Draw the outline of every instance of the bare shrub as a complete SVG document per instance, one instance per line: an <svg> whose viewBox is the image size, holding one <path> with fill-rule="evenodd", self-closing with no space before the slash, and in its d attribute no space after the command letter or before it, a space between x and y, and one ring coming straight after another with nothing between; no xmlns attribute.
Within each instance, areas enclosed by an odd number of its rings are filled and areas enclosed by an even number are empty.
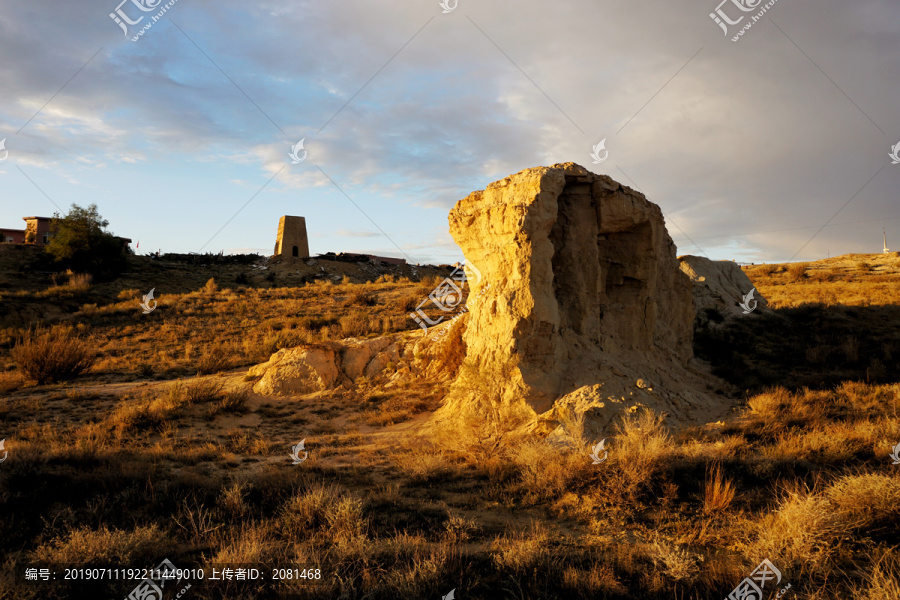
<svg viewBox="0 0 900 600"><path fill-rule="evenodd" d="M696 555L690 553L684 549L657 539L651 547L651 557L655 565L662 568L665 575L674 581L685 582L693 580L697 575L700 558Z"/></svg>
<svg viewBox="0 0 900 600"><path fill-rule="evenodd" d="M230 486L221 488L218 503L220 508L228 515L235 518L240 517L248 512L249 508L246 502L246 496L251 486L246 483L233 482Z"/></svg>
<svg viewBox="0 0 900 600"><path fill-rule="evenodd" d="M11 351L11 356L24 376L29 379L41 384L72 379L91 367L95 361L95 355L85 340L76 334L71 326L55 325L48 329L42 327L32 330L28 330Z"/></svg>
<svg viewBox="0 0 900 600"><path fill-rule="evenodd" d="M369 290L364 287L360 287L352 292L349 298L349 303L364 306L375 306L377 303L377 294Z"/></svg>
<svg viewBox="0 0 900 600"><path fill-rule="evenodd" d="M204 353L196 362L197 372L201 375L206 375L220 372L230 367L230 361L226 354L220 351L212 351Z"/></svg>
<svg viewBox="0 0 900 600"><path fill-rule="evenodd" d="M632 497L639 489L649 487L653 479L667 462L670 456L675 450L674 443L664 424L664 416L650 410L646 410L636 415L626 415L617 427L617 434L615 438L615 449L609 453L622 477L623 491Z"/></svg>
<svg viewBox="0 0 900 600"><path fill-rule="evenodd" d="M177 392L173 392L181 395L181 396L187 404L193 404L207 402L212 402L218 400L222 397L223 383L213 378L197 378L187 383L182 385Z"/></svg>
<svg viewBox="0 0 900 600"><path fill-rule="evenodd" d="M471 538L473 533L479 529L476 520L458 515L448 511L448 518L444 525L445 529L443 536L444 541L450 544L458 544L467 542Z"/></svg>
<svg viewBox="0 0 900 600"><path fill-rule="evenodd" d="M186 497L179 508L177 515L172 517L173 522L187 534L189 539L194 540L201 540L208 539L211 534L223 525L213 525L212 512L203 505L195 500L190 503Z"/></svg>
<svg viewBox="0 0 900 600"><path fill-rule="evenodd" d="M355 337L361 337L370 333L369 320L363 315L357 314L341 317L339 321L341 334L344 338Z"/></svg>
<svg viewBox="0 0 900 600"><path fill-rule="evenodd" d="M790 264L787 271L788 279L791 281L798 281L805 276L807 270L809 266L809 263L796 263Z"/></svg>

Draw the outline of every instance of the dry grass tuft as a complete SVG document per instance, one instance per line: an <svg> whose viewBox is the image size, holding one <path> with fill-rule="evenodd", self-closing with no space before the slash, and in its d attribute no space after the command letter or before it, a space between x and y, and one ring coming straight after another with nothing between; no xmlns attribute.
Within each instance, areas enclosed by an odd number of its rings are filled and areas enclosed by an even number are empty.
<svg viewBox="0 0 900 600"><path fill-rule="evenodd" d="M842 477L825 489L823 495L834 508L835 518L861 532L875 532L900 521L900 478L871 473L872 474L852 475Z"/></svg>
<svg viewBox="0 0 900 600"><path fill-rule="evenodd" d="M364 287L357 288L350 294L349 301L351 304L355 304L361 306L375 306L378 302L377 294L373 291L369 290Z"/></svg>
<svg viewBox="0 0 900 600"><path fill-rule="evenodd" d="M835 517L832 504L822 494L798 487L786 491L775 512L768 515L758 526L759 535L747 554L767 557L776 564L783 565L783 569L795 570L805 575L825 576L829 570L831 561L839 546L836 542L847 537L850 529L845 523Z"/></svg>
<svg viewBox="0 0 900 600"><path fill-rule="evenodd" d="M252 486L247 483L241 483L235 482L230 485L221 489L218 503L221 510L227 515L233 518L239 518L245 515L249 510L246 500L247 495Z"/></svg>
<svg viewBox="0 0 900 600"><path fill-rule="evenodd" d="M521 575L536 571L544 564L549 553L547 545L549 534L541 524L533 523L530 530L505 534L496 538L491 546L493 562L499 569Z"/></svg>
<svg viewBox="0 0 900 600"><path fill-rule="evenodd" d="M518 470L520 490L525 493L524 502L528 504L559 498L570 486L573 482L585 477L591 464L586 454L567 447L554 446L539 440L531 440L510 449L512 459Z"/></svg>
<svg viewBox="0 0 900 600"><path fill-rule="evenodd" d="M449 468L448 462L449 458L447 454L425 440L420 440L412 443L394 453L390 457L401 473L415 481L424 481L433 479L445 473Z"/></svg>
<svg viewBox="0 0 900 600"><path fill-rule="evenodd" d="M731 505L735 495L735 490L732 479L724 479L721 463L715 463L713 466L707 469L706 480L704 491L704 511L708 514L724 511Z"/></svg>
<svg viewBox="0 0 900 600"><path fill-rule="evenodd" d="M197 362L197 372L201 375L207 375L220 372L230 367L230 361L227 355L216 351L212 351L204 354Z"/></svg>
<svg viewBox="0 0 900 600"><path fill-rule="evenodd" d="M169 547L169 537L154 524L148 527L138 527L130 531L105 528L93 529L82 527L70 530L64 537L55 539L38 547L32 554L33 561L40 564L91 565L139 564L156 560L158 553L163 552Z"/></svg>
<svg viewBox="0 0 900 600"><path fill-rule="evenodd" d="M18 390L24 383L24 378L21 372L17 371L5 371L0 373L0 394L5 394Z"/></svg>
<svg viewBox="0 0 900 600"><path fill-rule="evenodd" d="M278 522L278 526L283 535L292 540L309 539L310 535L316 535L320 538L335 544L355 545L365 539L369 526L368 520L363 513L363 503L358 497L344 493L335 485L313 484L294 493L282 509Z"/></svg>
<svg viewBox="0 0 900 600"><path fill-rule="evenodd" d="M894 552L873 561L874 565L871 571L865 575L865 587L854 591L853 600L895 600L900 597L900 557Z"/></svg>
<svg viewBox="0 0 900 600"><path fill-rule="evenodd" d="M270 561L274 558L276 545L274 537L269 527L265 524L243 522L240 529L228 531L217 552L210 562L211 565L237 564L258 564Z"/></svg>
<svg viewBox="0 0 900 600"><path fill-rule="evenodd" d="M247 412L248 409L246 405L250 396L249 391L245 389L233 390L226 392L218 403L214 404L211 410L212 415L221 412L228 412L241 414Z"/></svg>

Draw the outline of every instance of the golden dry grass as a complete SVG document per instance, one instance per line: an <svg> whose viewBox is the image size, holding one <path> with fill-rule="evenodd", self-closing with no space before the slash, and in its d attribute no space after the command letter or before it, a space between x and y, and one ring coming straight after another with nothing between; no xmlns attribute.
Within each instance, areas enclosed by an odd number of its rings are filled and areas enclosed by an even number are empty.
<svg viewBox="0 0 900 600"><path fill-rule="evenodd" d="M712 467L707 470L706 484L704 488L704 512L709 513L721 512L727 509L731 504L734 499L735 491L732 480L725 478L721 463L715 463Z"/></svg>
<svg viewBox="0 0 900 600"><path fill-rule="evenodd" d="M109 303L69 314L78 333L96 340L99 362L72 384L34 386L6 364L0 382L0 414L9 457L0 467L0 549L9 565L22 569L25 559L153 567L165 556L179 566L240 562L319 569L329 577L315 586L296 580L258 590L237 584L191 588L195 599L268 597L373 599L442 597L455 587L459 598L724 598L765 556L774 562L797 597L821 600L897 600L900 581L896 539L900 539L900 471L887 456L900 439L900 384L847 381L816 387L776 385L748 395L745 410L726 423L679 431L668 429L663 415L641 410L619 419L607 442L609 459L596 466L589 457L583 422L566 416L562 424L572 443L554 445L523 428L523 414L486 403L434 435L415 438L415 424L438 406L445 390L430 385L380 388L362 380L357 387L321 394L272 398L256 395L240 374L219 371L264 359L277 348L354 334L366 337L409 326L408 303L434 287L387 276L378 283L312 283L290 288L230 288L232 276L217 272L210 287L203 276L181 293L160 294L158 311L144 316L133 305L147 290L131 284ZM867 361L873 343L868 330L825 339L824 353L789 350L805 368L836 369L836 361ZM805 302L812 287L854 282L825 279L818 263L809 263L793 282L786 268L757 268L772 286ZM452 367L464 353L461 330L451 330L439 355ZM309 459L292 466L289 448L305 437ZM484 396L503 386L503 374L483 374ZM865 277L886 277L884 265L868 257ZM0 577L0 596L30 598ZM41 591L41 600L77 596L49 587ZM0 331L7 347L25 330ZM129 590L112 590L92 597L126 597ZM750 346L740 351L756 360L761 350Z"/></svg>
<svg viewBox="0 0 900 600"><path fill-rule="evenodd" d="M897 304L897 287L900 282L900 256L894 253L887 255L847 255L809 263L773 264L746 267L745 272L772 308L791 308L808 305L839 306L889 306Z"/></svg>
<svg viewBox="0 0 900 600"><path fill-rule="evenodd" d="M167 543L166 536L155 524L145 527L137 527L132 530L121 530L104 527L95 530L84 526L75 528L36 548L32 554L32 558L36 563L66 565L90 565L120 563L125 564L152 557L166 548Z"/></svg>

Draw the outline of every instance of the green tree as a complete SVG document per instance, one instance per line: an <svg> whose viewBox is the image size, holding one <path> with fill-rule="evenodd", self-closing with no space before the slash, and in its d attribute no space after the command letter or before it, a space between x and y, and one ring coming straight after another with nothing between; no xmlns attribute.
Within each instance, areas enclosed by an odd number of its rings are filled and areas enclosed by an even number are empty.
<svg viewBox="0 0 900 600"><path fill-rule="evenodd" d="M99 213L96 205L92 204L85 209L73 203L70 212L64 217L60 217L59 213L55 213L50 227L51 235L46 251L52 256L55 262L74 271L90 273L100 278L113 276L121 272L127 264L122 242L106 230L108 223Z"/></svg>

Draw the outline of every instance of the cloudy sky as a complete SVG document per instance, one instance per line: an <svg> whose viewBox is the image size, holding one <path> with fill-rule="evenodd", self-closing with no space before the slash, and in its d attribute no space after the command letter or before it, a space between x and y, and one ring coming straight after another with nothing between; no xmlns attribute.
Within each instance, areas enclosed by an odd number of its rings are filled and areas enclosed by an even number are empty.
<svg viewBox="0 0 900 600"><path fill-rule="evenodd" d="M176 0L156 22L151 21L167 4L158 0L37 0L23 2L0 1L0 135L8 152L0 155L0 226L22 228L24 216L65 212L71 204L97 204L113 232L141 242L138 252L271 252L280 215L306 216L312 252L343 251L402 256L416 262L447 262L462 257L448 233L447 213L457 200L495 180L529 167L571 160L640 190L662 208L679 253L750 262L808 260L846 252L880 252L882 227L887 228L889 244L900 250L900 169L888 155L900 139L900 4L894 0L779 0L735 42L731 38L764 7L759 0L727 0L720 13L733 22L727 36L711 17L720 0L597 0L550 3L533 0L448 0L446 14L437 0L297 1ZM609 158L595 165L590 150L604 138ZM306 159L294 165L288 153L302 138ZM125 16L121 27L109 13Z"/></svg>

